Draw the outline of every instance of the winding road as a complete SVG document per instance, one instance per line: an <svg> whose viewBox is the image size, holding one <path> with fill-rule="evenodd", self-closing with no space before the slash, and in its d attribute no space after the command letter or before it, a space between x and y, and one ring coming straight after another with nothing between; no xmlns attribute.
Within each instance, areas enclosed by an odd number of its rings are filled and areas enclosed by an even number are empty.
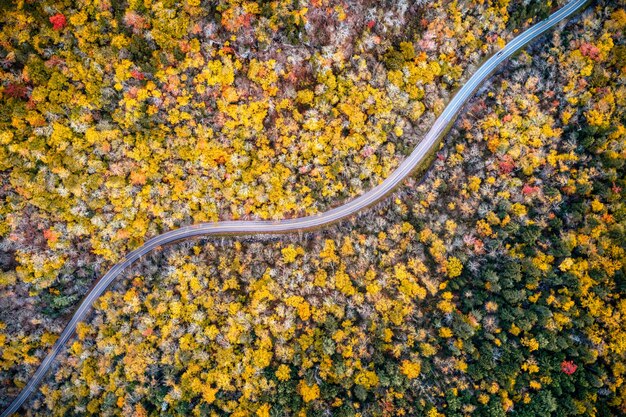
<svg viewBox="0 0 626 417"><path fill-rule="evenodd" d="M456 94L423 139L412 152L391 175L380 184L359 197L343 205L319 214L300 218L274 221L227 221L192 225L167 232L153 238L127 255L98 280L92 289L85 297L48 354L25 386L0 417L8 417L17 411L41 382L56 357L74 333L77 325L86 315L93 303L126 268L145 254L160 246L183 239L201 235L264 234L287 233L315 229L346 218L378 202L391 192L425 160L454 121L460 109L473 94L481 83L494 71L496 67L528 43L560 22L581 10L591 0L573 0L544 20L534 25L515 38L502 49L487 60L480 67Z"/></svg>

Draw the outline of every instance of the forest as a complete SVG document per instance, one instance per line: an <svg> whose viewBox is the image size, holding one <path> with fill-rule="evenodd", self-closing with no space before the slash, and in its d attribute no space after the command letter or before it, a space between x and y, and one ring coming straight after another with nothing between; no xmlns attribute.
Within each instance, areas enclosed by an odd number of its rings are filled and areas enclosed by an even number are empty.
<svg viewBox="0 0 626 417"><path fill-rule="evenodd" d="M166 246L142 259L100 299L23 413L29 416L430 416L613 416L626 414L626 298L626 35L626 2L597 0L578 17L535 42L505 64L464 108L425 175L412 177L390 197L352 219L318 231L287 236L251 236L197 239ZM317 213L341 204L380 183L416 145L454 93L486 58L523 30L564 4L533 1L344 2L328 0L294 1L89 1L76 5L69 1L20 1L0 8L0 407L16 395L42 359L90 286L112 265L152 236L187 224L228 219L281 219Z"/></svg>

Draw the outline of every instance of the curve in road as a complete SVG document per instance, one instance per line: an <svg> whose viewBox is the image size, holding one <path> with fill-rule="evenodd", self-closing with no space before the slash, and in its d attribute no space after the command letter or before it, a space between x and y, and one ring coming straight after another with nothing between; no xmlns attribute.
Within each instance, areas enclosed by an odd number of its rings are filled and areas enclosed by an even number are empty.
<svg viewBox="0 0 626 417"><path fill-rule="evenodd" d="M96 299L102 294L115 278L140 257L160 246L186 238L202 235L258 234L284 233L310 230L342 220L379 201L393 190L418 167L441 137L445 134L461 108L483 81L494 71L497 66L531 41L559 23L582 9L591 0L572 0L546 19L536 24L516 37L501 50L489 58L481 66L455 95L421 142L417 145L413 151L387 179L361 196L341 206L319 214L300 218L274 221L228 221L198 224L173 230L152 238L142 246L131 252L97 281L93 288L86 296L48 354L25 386L0 417L7 417L17 411L40 383L56 356L74 333L77 325L85 316Z"/></svg>

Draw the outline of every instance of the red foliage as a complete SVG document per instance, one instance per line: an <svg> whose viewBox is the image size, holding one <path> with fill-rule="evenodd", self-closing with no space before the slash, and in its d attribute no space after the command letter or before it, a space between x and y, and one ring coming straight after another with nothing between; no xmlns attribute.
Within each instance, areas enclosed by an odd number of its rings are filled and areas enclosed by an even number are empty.
<svg viewBox="0 0 626 417"><path fill-rule="evenodd" d="M376 22L374 20L370 20L367 22L367 26L370 30L371 29L375 26Z"/></svg>
<svg viewBox="0 0 626 417"><path fill-rule="evenodd" d="M539 189L539 187L533 186L531 186L527 184L525 184L522 188L522 193L523 195L527 195L536 193Z"/></svg>
<svg viewBox="0 0 626 417"><path fill-rule="evenodd" d="M66 18L63 14L59 13L52 16L49 19L50 23L52 23L53 27L54 30L58 31L62 29L66 26L67 20L66 22Z"/></svg>
<svg viewBox="0 0 626 417"><path fill-rule="evenodd" d="M580 46L580 50L583 55L588 57L596 62L599 58L599 54L600 54L599 48L594 45L590 43L584 43Z"/></svg>
<svg viewBox="0 0 626 417"><path fill-rule="evenodd" d="M131 72L131 76L136 79L140 80L144 80L145 77L143 73L137 70L132 70Z"/></svg>
<svg viewBox="0 0 626 417"><path fill-rule="evenodd" d="M138 33L142 30L148 28L149 24L148 26L146 19L136 12L134 11L129 11L123 16L124 23L133 29L133 33Z"/></svg>
<svg viewBox="0 0 626 417"><path fill-rule="evenodd" d="M611 189L613 193L618 194L622 191L622 187L617 186L613 181L612 187Z"/></svg>
<svg viewBox="0 0 626 417"><path fill-rule="evenodd" d="M27 98L27 90L25 86L20 84L13 83L9 83L6 87L4 91L5 94L12 98L25 99Z"/></svg>
<svg viewBox="0 0 626 417"><path fill-rule="evenodd" d="M54 55L44 63L47 68L50 68L60 66L63 64L64 64L64 60L61 58L55 55Z"/></svg>
<svg viewBox="0 0 626 417"><path fill-rule="evenodd" d="M577 369L577 365L575 364L571 361L563 361L561 364L561 371L568 375L572 375Z"/></svg>
<svg viewBox="0 0 626 417"><path fill-rule="evenodd" d="M53 243L57 241L58 239L58 233L51 229L48 229L44 230L43 234L45 238L48 242Z"/></svg>
<svg viewBox="0 0 626 417"><path fill-rule="evenodd" d="M138 88L133 86L128 91L128 93L129 97L133 98L137 98Z"/></svg>
<svg viewBox="0 0 626 417"><path fill-rule="evenodd" d="M514 163L513 162L510 157L499 162L499 167L500 173L505 174L507 174L511 172L515 167Z"/></svg>
<svg viewBox="0 0 626 417"><path fill-rule="evenodd" d="M361 152L361 156L365 158L367 158L373 154L374 154L375 150L374 148L370 146L365 146Z"/></svg>

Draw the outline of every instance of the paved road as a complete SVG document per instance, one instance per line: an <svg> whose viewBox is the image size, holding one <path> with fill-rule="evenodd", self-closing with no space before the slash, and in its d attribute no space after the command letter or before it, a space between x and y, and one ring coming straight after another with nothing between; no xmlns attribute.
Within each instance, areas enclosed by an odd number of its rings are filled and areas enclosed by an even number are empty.
<svg viewBox="0 0 626 417"><path fill-rule="evenodd" d="M228 221L198 224L170 231L153 238L137 249L129 253L122 261L111 268L105 275L100 278L84 299L47 356L42 362L27 384L0 417L7 417L16 412L40 383L54 359L74 333L77 325L91 308L93 303L124 270L142 256L158 247L178 240L201 235L252 234L284 233L311 230L346 218L379 201L395 189L427 156L439 139L444 135L461 108L483 81L494 71L497 66L532 40L563 20L582 9L589 0L573 0L545 20L536 24L518 36L485 62L457 93L416 148L387 179L377 186L359 197L341 206L316 215L286 220L272 221Z"/></svg>

